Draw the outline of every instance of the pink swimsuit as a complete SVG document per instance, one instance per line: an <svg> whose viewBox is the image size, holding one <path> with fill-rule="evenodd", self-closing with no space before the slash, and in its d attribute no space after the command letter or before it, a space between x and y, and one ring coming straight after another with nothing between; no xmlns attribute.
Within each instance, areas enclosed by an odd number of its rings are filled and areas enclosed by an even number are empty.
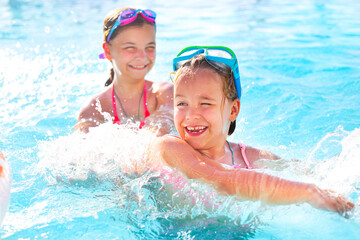
<svg viewBox="0 0 360 240"><path fill-rule="evenodd" d="M164 173L164 177L166 180L166 182L172 184L172 190L184 189L185 185L189 182L186 181L184 176L180 175L175 175L175 177L171 171L164 170L163 175ZM239 145L243 159L247 169L251 169L253 168L250 164L246 155L246 146L241 143L237 144ZM197 190L189 189L187 193L194 205L196 202L196 197L198 194ZM207 197L203 198L207 204L212 204L210 203L212 202L208 201L207 196L213 196L213 192L210 192L204 195ZM234 163L233 154L232 149L231 151L232 153L233 164L233 168L235 169L239 169L242 168ZM168 135L174 137L181 139L180 137L173 135ZM230 147L231 150L230 144L228 143Z"/></svg>
<svg viewBox="0 0 360 240"><path fill-rule="evenodd" d="M144 108L145 110L145 114L144 119L140 122L139 129L141 129L145 124L145 119L150 116L150 113L147 108L146 97L147 91L146 82L144 81L143 99ZM114 119L113 124L121 124L121 122L119 118L117 113L116 102L114 92L114 84L112 87L112 99L113 107Z"/></svg>
<svg viewBox="0 0 360 240"><path fill-rule="evenodd" d="M237 145L239 145L241 152L243 158L247 169L251 169L253 168L250 164L248 160L245 152L246 146L244 144L240 143ZM234 169L239 169L240 167L238 165L234 165Z"/></svg>

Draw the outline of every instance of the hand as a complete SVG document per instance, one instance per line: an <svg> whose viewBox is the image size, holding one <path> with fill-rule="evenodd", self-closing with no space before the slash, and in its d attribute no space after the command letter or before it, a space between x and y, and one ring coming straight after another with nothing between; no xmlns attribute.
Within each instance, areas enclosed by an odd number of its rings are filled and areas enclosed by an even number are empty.
<svg viewBox="0 0 360 240"><path fill-rule="evenodd" d="M314 197L312 201L310 201L310 204L317 208L331 211L339 213L341 215L345 216L346 213L354 208L354 204L346 199L345 197L331 190L323 190L315 186L314 191Z"/></svg>

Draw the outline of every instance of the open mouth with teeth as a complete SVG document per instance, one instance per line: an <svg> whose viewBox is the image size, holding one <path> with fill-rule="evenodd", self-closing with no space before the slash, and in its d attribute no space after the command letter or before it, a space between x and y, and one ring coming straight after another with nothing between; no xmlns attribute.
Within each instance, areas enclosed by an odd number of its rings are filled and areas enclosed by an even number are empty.
<svg viewBox="0 0 360 240"><path fill-rule="evenodd" d="M149 65L147 64L143 65L129 65L130 68L137 70L143 70L144 69Z"/></svg>
<svg viewBox="0 0 360 240"><path fill-rule="evenodd" d="M204 126L198 126L192 127L188 126L186 127L185 128L186 132L190 135L195 136L199 135L206 131L208 127Z"/></svg>

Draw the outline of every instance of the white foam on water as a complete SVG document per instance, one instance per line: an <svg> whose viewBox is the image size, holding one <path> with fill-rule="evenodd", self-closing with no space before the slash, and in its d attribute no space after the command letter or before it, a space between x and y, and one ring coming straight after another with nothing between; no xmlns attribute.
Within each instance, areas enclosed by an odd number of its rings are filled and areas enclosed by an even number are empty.
<svg viewBox="0 0 360 240"><path fill-rule="evenodd" d="M358 128L351 131L346 131L340 126L333 132L329 133L325 136L323 138L309 156L308 163L313 167L316 178L319 184L324 187L330 187L333 189L348 195L355 191L359 194L360 175L358 169L360 169L360 129ZM324 158L319 160L315 157L319 151L326 154ZM334 153L333 149L338 149Z"/></svg>

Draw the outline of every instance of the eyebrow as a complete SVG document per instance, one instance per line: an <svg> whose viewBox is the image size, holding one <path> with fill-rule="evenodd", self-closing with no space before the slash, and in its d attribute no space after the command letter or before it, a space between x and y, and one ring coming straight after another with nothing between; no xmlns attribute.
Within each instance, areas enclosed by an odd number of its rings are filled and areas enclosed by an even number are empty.
<svg viewBox="0 0 360 240"><path fill-rule="evenodd" d="M216 101L216 100L210 97L200 96L200 99L205 100L207 100ZM180 98L186 97L184 95L177 94L176 93L175 98L179 97Z"/></svg>
<svg viewBox="0 0 360 240"><path fill-rule="evenodd" d="M124 44L136 44L133 42L124 42L120 44L126 45Z"/></svg>
<svg viewBox="0 0 360 240"><path fill-rule="evenodd" d="M208 97L200 96L200 99L205 100L217 101L213 98L209 97Z"/></svg>
<svg viewBox="0 0 360 240"><path fill-rule="evenodd" d="M120 44L123 45L128 45L126 44L132 45L136 45L136 43L132 42L124 42ZM154 42L151 42L147 43L147 45L156 45L156 43Z"/></svg>
<svg viewBox="0 0 360 240"><path fill-rule="evenodd" d="M185 97L183 95L177 94L176 93L175 98L178 97Z"/></svg>

